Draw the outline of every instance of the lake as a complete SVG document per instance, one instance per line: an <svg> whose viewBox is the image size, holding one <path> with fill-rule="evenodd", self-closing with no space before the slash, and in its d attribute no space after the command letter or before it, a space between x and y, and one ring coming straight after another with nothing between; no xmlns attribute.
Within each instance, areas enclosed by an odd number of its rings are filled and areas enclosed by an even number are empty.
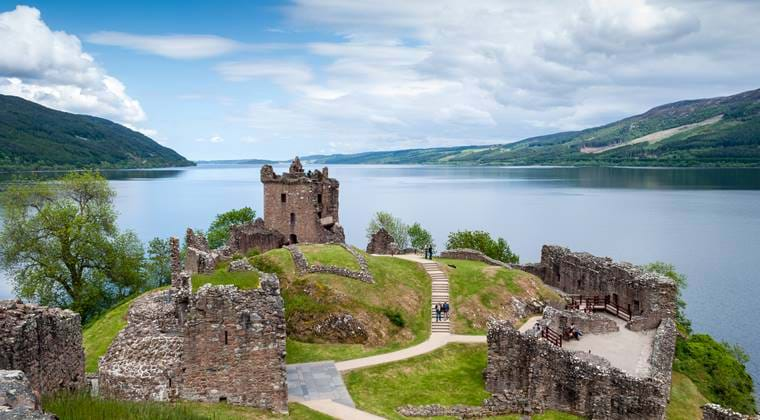
<svg viewBox="0 0 760 420"><path fill-rule="evenodd" d="M523 263L538 261L542 244L559 244L577 250L642 264L659 260L671 263L688 276L689 286L684 293L695 331L705 331L720 339L741 344L752 358L749 366L755 380L760 379L760 326L756 304L760 291L760 169L528 168L398 166L330 166L330 175L341 180L340 217L349 243L364 248L366 223L377 210L389 211L408 223L419 222L432 232L441 250L449 232L461 229L481 229L506 238ZM194 168L106 172L117 195L115 202L121 227L135 230L144 242L154 237L183 236L186 227L206 228L216 213L249 205L260 213L262 208L262 186L259 180L259 165L204 165ZM0 298L12 295L6 280L0 283Z"/></svg>

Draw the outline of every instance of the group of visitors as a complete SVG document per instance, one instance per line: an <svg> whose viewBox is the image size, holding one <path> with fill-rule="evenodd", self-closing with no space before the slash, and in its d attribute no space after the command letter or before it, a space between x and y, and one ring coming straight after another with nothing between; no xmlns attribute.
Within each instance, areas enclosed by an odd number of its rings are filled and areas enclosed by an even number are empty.
<svg viewBox="0 0 760 420"><path fill-rule="evenodd" d="M435 304L434 308L436 317L436 321L439 322L443 320L441 319L449 320L449 313L450 307L448 302L444 302L443 304Z"/></svg>
<svg viewBox="0 0 760 420"><path fill-rule="evenodd" d="M433 248L432 244L425 248L425 259L433 260Z"/></svg>

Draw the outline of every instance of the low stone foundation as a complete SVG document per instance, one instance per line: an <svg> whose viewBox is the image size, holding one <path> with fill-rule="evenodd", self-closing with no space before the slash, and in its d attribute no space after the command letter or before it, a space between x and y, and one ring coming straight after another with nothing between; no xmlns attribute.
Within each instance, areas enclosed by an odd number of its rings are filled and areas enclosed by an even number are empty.
<svg viewBox="0 0 760 420"><path fill-rule="evenodd" d="M299 249L297 245L290 245L285 247L290 251L297 272L300 276L312 273L320 273L331 274L356 279L368 283L374 283L374 279L370 271L366 260L362 254L356 251L349 246L344 244L334 244L341 246L353 255L360 267L360 271L351 270L347 268L330 265L313 264L309 264L303 252Z"/></svg>
<svg viewBox="0 0 760 420"><path fill-rule="evenodd" d="M753 416L745 415L723 407L717 404L707 404L702 407L703 420L759 420L760 416L757 415Z"/></svg>
<svg viewBox="0 0 760 420"><path fill-rule="evenodd" d="M34 391L42 395L54 393L58 391L71 391L78 390L85 386L84 363L84 351L82 345L82 333L80 316L73 311L21 303L20 301L6 300L0 302L0 369L23 371Z"/></svg>
<svg viewBox="0 0 760 420"><path fill-rule="evenodd" d="M258 217L254 222L230 227L230 237L227 243L228 247L235 252L245 255L251 250L255 250L260 253L264 253L270 250L279 248L285 245L287 241L284 235L278 231L266 228L264 220Z"/></svg>
<svg viewBox="0 0 760 420"><path fill-rule="evenodd" d="M558 332L564 331L566 327L574 325L584 334L605 334L620 331L616 322L608 317L599 313L589 313L579 310L560 310L547 306L544 310L543 317L549 327Z"/></svg>
<svg viewBox="0 0 760 420"><path fill-rule="evenodd" d="M506 268L512 268L512 265L503 262L489 257L478 250L462 248L464 249L454 249L446 250L440 253L440 258L468 260L480 261L490 265L499 266Z"/></svg>

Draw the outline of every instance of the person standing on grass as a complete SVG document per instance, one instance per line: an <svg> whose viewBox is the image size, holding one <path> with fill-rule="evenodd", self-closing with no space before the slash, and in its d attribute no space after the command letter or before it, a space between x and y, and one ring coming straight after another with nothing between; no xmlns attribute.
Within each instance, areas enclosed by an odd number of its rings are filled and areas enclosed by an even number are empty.
<svg viewBox="0 0 760 420"><path fill-rule="evenodd" d="M435 304L435 310L436 318L436 322L440 322L441 320L441 305L437 304Z"/></svg>

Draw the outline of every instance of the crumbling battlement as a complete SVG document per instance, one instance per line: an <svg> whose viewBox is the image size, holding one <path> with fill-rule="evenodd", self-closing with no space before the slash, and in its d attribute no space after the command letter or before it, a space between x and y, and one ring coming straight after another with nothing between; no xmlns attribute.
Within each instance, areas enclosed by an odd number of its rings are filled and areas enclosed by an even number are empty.
<svg viewBox="0 0 760 420"><path fill-rule="evenodd" d="M339 221L339 181L328 176L328 169L305 172L297 156L290 167L289 171L277 176L271 165L264 165L261 170L261 181L264 186L264 219L266 228L281 232L290 244L301 242L316 243L345 242L345 235Z"/></svg>
<svg viewBox="0 0 760 420"><path fill-rule="evenodd" d="M234 286L217 286L205 285L193 294L190 275L186 272L173 272L171 289L146 294L136 299L130 306L126 327L120 332L99 364L100 393L105 397L135 400L171 401L180 399L207 402L223 402L258 407L283 412L287 412L287 396L285 362L285 329L284 304L276 275L261 273L259 289L241 290ZM178 240L172 239L172 267L178 267Z"/></svg>
<svg viewBox="0 0 760 420"><path fill-rule="evenodd" d="M663 318L674 318L676 311L676 285L670 278L654 273L646 272L631 264L622 262L615 262L609 258L599 257L584 252L572 252L567 248L551 245L543 245L540 263L523 265L518 268L538 276L548 285L555 287L567 293L588 296L609 297L609 301L623 308L633 316L627 327L633 330L653 329L657 327Z"/></svg>
<svg viewBox="0 0 760 420"><path fill-rule="evenodd" d="M665 320L662 327L662 337L658 348L653 349L653 370L664 369L668 372L655 372L652 376L641 378L633 377L618 369L562 349L545 340L520 333L507 322L493 320L489 325L487 338L488 344L488 363L485 374L486 390L494 395L483 405L493 412L532 413L553 409L597 419L664 419L670 388L669 377L675 343L675 327L671 320Z"/></svg>
<svg viewBox="0 0 760 420"><path fill-rule="evenodd" d="M43 395L63 390L73 391L81 388L85 385L84 364L84 351L82 345L82 334L80 316L73 311L27 304L12 300L2 300L0 304L0 369L9 370L20 370L24 372L35 392Z"/></svg>

